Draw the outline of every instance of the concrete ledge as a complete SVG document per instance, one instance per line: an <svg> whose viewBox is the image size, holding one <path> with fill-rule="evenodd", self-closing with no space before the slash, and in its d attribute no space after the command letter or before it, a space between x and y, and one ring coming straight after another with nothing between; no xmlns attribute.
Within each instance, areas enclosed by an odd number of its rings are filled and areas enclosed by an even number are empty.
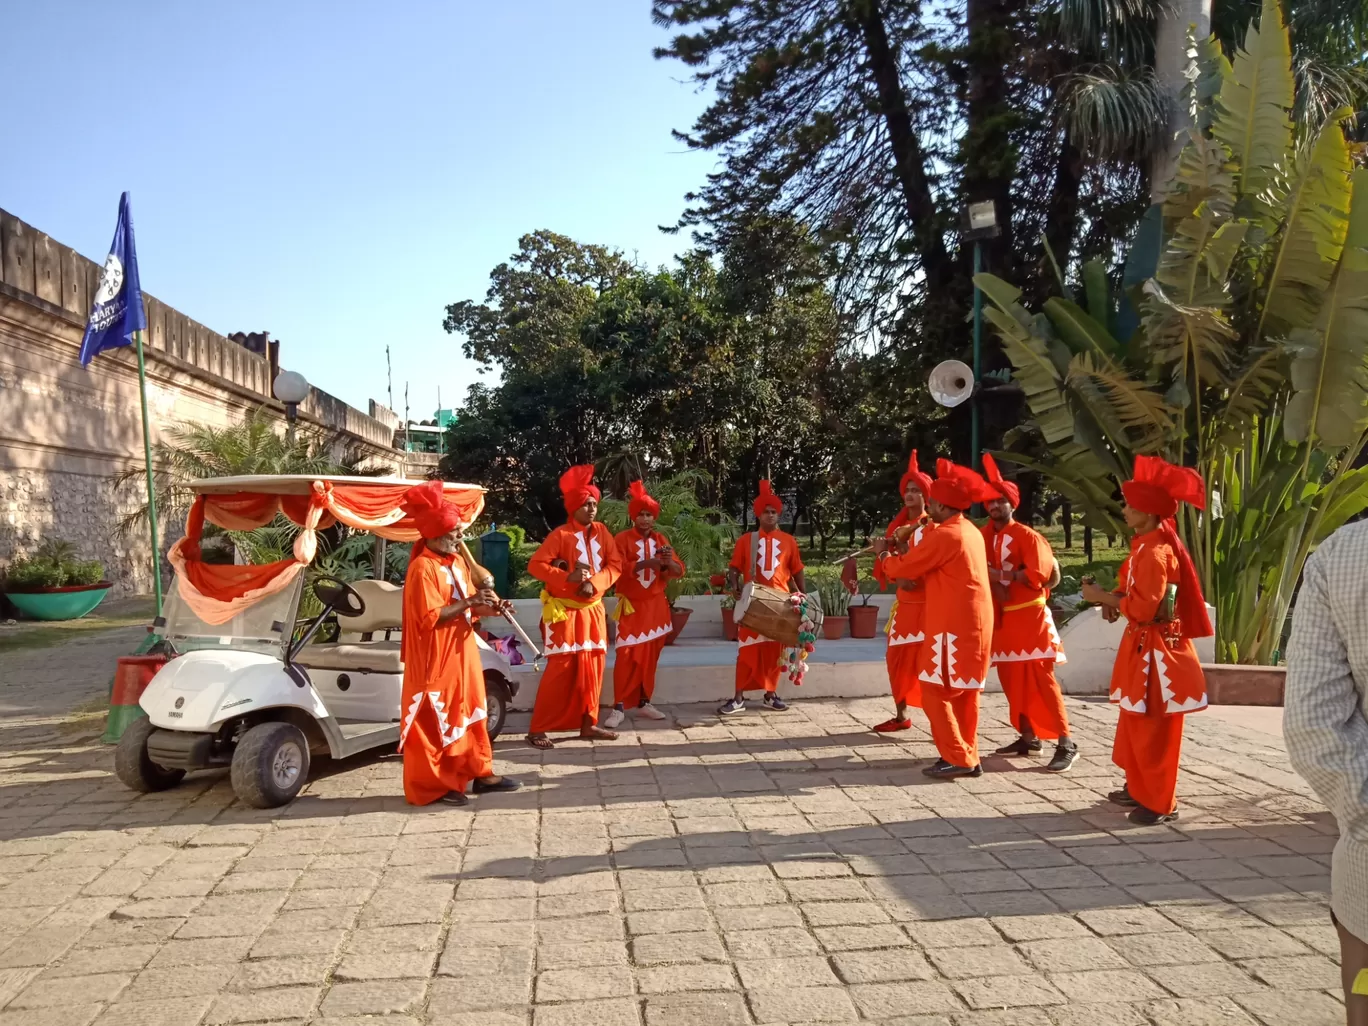
<svg viewBox="0 0 1368 1026"><path fill-rule="evenodd" d="M1203 663L1209 703L1213 705L1244 706L1283 706L1286 668L1278 666Z"/></svg>

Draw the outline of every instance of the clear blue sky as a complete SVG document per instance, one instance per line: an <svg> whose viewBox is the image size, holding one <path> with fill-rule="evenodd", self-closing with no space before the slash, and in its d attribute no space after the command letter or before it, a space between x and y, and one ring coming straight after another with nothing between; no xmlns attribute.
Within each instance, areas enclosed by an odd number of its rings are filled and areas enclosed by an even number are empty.
<svg viewBox="0 0 1368 1026"><path fill-rule="evenodd" d="M218 332L268 330L282 341L282 363L356 406L385 398L384 346L392 346L396 406L407 378L413 418L431 417L439 385L444 406L458 401L477 374L440 324L448 301L484 297L489 269L513 253L519 235L542 227L622 249L653 265L667 261L687 241L656 230L678 218L686 191L701 184L713 158L685 151L669 130L688 128L705 103L677 62L655 61L650 50L666 38L651 22L649 0L416 0L387 4L308 0L96 3L12 2L3 16L8 149L0 163L0 207L100 262L112 236L120 191L131 191L143 288Z"/></svg>

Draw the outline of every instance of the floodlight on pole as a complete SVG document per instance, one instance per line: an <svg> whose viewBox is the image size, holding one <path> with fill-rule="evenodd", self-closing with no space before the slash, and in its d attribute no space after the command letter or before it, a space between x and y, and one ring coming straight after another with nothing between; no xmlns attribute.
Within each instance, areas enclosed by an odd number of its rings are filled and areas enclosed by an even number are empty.
<svg viewBox="0 0 1368 1026"><path fill-rule="evenodd" d="M973 242L973 273L975 280L973 298L973 377L975 381L981 380L982 296L976 280L982 269L982 258L981 245L983 239L996 237L1000 231L998 224L995 201L989 200L969 202L964 211L965 229L963 239ZM980 463L980 428L977 395L971 398L971 466L978 470Z"/></svg>

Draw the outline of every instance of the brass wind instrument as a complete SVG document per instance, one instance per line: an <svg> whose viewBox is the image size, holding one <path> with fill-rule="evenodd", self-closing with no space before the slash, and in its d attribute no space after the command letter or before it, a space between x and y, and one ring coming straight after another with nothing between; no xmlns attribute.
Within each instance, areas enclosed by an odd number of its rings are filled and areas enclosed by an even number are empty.
<svg viewBox="0 0 1368 1026"><path fill-rule="evenodd" d="M476 561L466 544L464 538L460 538L459 545L472 580L477 590L493 589L495 581L491 572ZM534 655L534 669L540 670L544 655L518 622L510 609L505 607L500 609L500 613L510 624L522 642L528 646Z"/></svg>
<svg viewBox="0 0 1368 1026"><path fill-rule="evenodd" d="M918 525L914 523L900 525L888 539L899 544L905 543L916 529ZM832 561L832 565L840 565L848 560L873 551L875 547L871 544L857 551Z"/></svg>

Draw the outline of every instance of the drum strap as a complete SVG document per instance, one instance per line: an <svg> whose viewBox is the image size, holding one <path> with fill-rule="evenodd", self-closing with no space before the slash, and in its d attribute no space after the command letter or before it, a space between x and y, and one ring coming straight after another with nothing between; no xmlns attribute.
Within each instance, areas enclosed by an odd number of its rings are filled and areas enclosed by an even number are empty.
<svg viewBox="0 0 1368 1026"><path fill-rule="evenodd" d="M760 580L760 571L758 547L758 530L751 533L750 542L750 552L751 580L757 582Z"/></svg>

